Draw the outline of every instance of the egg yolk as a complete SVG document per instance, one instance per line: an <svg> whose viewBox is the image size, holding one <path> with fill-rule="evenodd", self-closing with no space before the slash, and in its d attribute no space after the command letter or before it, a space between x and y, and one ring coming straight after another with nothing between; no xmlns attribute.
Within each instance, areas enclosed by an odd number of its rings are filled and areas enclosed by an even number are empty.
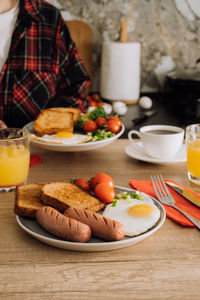
<svg viewBox="0 0 200 300"><path fill-rule="evenodd" d="M70 138L74 136L75 135L71 132L63 132L65 131L56 133L56 135L55 136L59 138Z"/></svg>
<svg viewBox="0 0 200 300"><path fill-rule="evenodd" d="M147 205L143 204L141 205L137 205L133 206L128 209L128 214L135 217L146 217L150 215L154 209L154 207Z"/></svg>

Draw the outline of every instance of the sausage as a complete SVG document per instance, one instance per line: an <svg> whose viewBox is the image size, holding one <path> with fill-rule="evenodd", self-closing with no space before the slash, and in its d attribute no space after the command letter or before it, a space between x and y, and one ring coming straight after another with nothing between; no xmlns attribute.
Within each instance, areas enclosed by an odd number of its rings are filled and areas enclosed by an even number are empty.
<svg viewBox="0 0 200 300"><path fill-rule="evenodd" d="M64 211L64 215L75 219L88 225L91 229L93 235L102 239L110 241L115 241L123 239L123 238L125 234L125 229L124 225L119 222L115 220L110 219L99 214L91 211L75 207L69 207Z"/></svg>
<svg viewBox="0 0 200 300"><path fill-rule="evenodd" d="M67 240L75 242L87 242L91 237L91 230L89 226L76 220L63 215L53 208L48 206L44 206L44 207L39 208L36 213L36 219L41 226L49 232L56 236L65 240Z"/></svg>

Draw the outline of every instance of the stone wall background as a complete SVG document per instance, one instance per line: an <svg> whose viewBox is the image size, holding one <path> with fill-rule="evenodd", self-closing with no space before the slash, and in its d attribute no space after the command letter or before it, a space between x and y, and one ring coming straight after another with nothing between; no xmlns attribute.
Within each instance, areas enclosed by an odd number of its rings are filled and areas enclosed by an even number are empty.
<svg viewBox="0 0 200 300"><path fill-rule="evenodd" d="M101 47L103 39L109 39L115 41L119 40L120 34L120 20L124 19L127 23L127 40L132 42L136 41L141 43L142 52L141 63L141 91L146 92L160 91L164 90L165 74L175 68L179 69L194 68L200 69L200 64L196 64L197 59L200 58L200 0L47 0L51 3L58 7L66 20L75 19L80 19L85 21L91 25L94 33L94 53L93 58L94 70L93 91L99 91L100 72L101 60Z"/></svg>

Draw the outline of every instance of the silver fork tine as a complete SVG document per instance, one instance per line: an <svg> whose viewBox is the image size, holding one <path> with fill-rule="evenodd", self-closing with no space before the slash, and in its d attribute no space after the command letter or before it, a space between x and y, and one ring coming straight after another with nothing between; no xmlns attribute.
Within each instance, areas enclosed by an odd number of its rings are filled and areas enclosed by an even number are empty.
<svg viewBox="0 0 200 300"><path fill-rule="evenodd" d="M166 185L162 176L161 174L160 176L162 184L163 190L164 192L165 190L165 195L167 196L171 196L171 195Z"/></svg>
<svg viewBox="0 0 200 300"><path fill-rule="evenodd" d="M162 193L158 179L157 180L156 175L152 176L153 181L152 179L153 186L156 194L156 196L159 197L157 198L162 197Z"/></svg>
<svg viewBox="0 0 200 300"><path fill-rule="evenodd" d="M171 196L171 195L166 185L162 176L163 175L157 175L158 180L162 190L164 196Z"/></svg>
<svg viewBox="0 0 200 300"><path fill-rule="evenodd" d="M159 189L161 197L162 196L166 196L166 193L163 187L163 185L161 180L158 174L157 176L157 185Z"/></svg>
<svg viewBox="0 0 200 300"><path fill-rule="evenodd" d="M157 189L157 184L155 175L152 175L151 178L153 186L155 192L157 197L159 198L160 197L160 193L159 195L160 190L159 185ZM159 189L159 192L158 191Z"/></svg>

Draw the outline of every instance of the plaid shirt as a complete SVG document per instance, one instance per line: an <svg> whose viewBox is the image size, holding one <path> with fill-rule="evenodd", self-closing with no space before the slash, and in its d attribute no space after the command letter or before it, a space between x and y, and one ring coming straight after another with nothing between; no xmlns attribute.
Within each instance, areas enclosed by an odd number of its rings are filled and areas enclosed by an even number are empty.
<svg viewBox="0 0 200 300"><path fill-rule="evenodd" d="M8 126L21 127L36 118L42 109L53 106L79 107L83 112L89 104L84 94L85 89L91 81L85 69L81 58L73 42L70 37L69 32L58 10L49 4L41 0L21 0L19 14L14 32L12 38L9 55L0 75L0 119L4 120Z"/></svg>

